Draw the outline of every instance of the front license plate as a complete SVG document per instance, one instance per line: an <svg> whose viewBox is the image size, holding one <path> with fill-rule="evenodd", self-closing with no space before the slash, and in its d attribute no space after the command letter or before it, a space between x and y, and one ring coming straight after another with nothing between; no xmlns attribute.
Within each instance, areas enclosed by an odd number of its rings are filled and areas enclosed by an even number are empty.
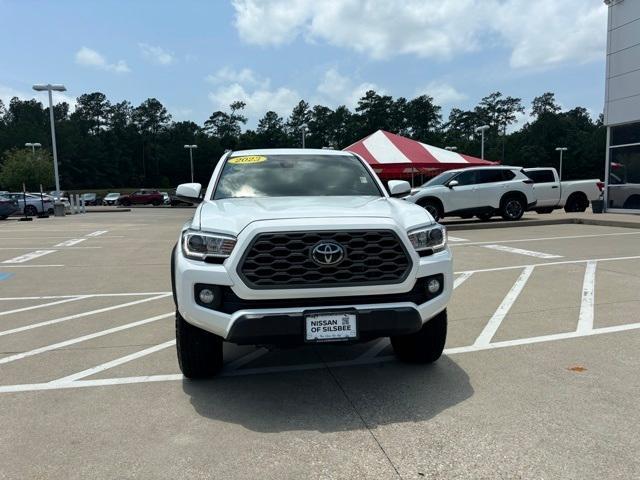
<svg viewBox="0 0 640 480"><path fill-rule="evenodd" d="M345 340L357 338L357 321L355 313L319 313L317 314L309 314L305 316L306 325L305 336L306 341L318 341L316 342L339 340Z"/></svg>

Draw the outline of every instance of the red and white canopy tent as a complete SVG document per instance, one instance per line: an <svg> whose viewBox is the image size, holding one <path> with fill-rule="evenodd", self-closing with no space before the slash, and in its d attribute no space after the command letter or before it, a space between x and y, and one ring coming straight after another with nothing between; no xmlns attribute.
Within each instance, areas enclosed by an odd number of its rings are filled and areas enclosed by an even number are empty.
<svg viewBox="0 0 640 480"><path fill-rule="evenodd" d="M384 179L411 178L415 175L421 175L427 178L432 177L446 170L475 166L488 165L494 165L498 163L488 161L433 146L382 130L378 130L367 137L343 149L359 154L366 160L380 177Z"/></svg>

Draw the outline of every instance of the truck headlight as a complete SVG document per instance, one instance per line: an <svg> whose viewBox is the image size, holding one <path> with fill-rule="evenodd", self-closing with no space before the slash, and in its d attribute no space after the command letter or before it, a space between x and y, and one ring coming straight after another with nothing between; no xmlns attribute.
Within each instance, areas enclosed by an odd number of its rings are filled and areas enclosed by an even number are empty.
<svg viewBox="0 0 640 480"><path fill-rule="evenodd" d="M446 247L447 241L447 237L446 228L440 224L436 226L425 227L413 230L408 233L409 238L413 246L416 251L432 250L434 253L442 250Z"/></svg>
<svg viewBox="0 0 640 480"><path fill-rule="evenodd" d="M223 259L228 257L231 253L236 243L236 238L220 234L201 232L186 230L182 236L182 250L185 257L198 260L205 260L208 258L214 258Z"/></svg>

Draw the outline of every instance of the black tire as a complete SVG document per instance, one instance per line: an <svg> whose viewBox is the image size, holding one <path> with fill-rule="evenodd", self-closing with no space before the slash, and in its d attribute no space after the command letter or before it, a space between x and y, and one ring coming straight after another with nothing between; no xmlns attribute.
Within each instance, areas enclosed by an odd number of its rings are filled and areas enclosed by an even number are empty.
<svg viewBox="0 0 640 480"><path fill-rule="evenodd" d="M25 216L33 217L38 215L38 211L36 207L32 205L27 205L26 207L25 205L24 212Z"/></svg>
<svg viewBox="0 0 640 480"><path fill-rule="evenodd" d="M581 193L575 193L570 195L564 208L566 213L585 212L589 204L587 197Z"/></svg>
<svg viewBox="0 0 640 480"><path fill-rule="evenodd" d="M423 325L419 331L413 334L391 337L391 343L396 357L403 362L412 363L431 363L437 360L441 355L444 349L447 333L447 312L444 310Z"/></svg>
<svg viewBox="0 0 640 480"><path fill-rule="evenodd" d="M519 220L523 215L525 211L526 207L525 202L519 196L511 195L506 197L502 200L500 209L500 213L503 219L512 221Z"/></svg>
<svg viewBox="0 0 640 480"><path fill-rule="evenodd" d="M157 206L161 205L161 202L159 200L154 200L153 202L152 200L152 204L153 206Z"/></svg>
<svg viewBox="0 0 640 480"><path fill-rule="evenodd" d="M129 206L131 205L131 201L127 199L123 199L125 200L121 200L120 203L123 206Z"/></svg>
<svg viewBox="0 0 640 480"><path fill-rule="evenodd" d="M8 218L8 216L4 215L2 216L0 216L0 220L4 220Z"/></svg>
<svg viewBox="0 0 640 480"><path fill-rule="evenodd" d="M624 210L625 209L640 209L640 195L632 195L626 199L623 205Z"/></svg>
<svg viewBox="0 0 640 480"><path fill-rule="evenodd" d="M482 221L488 221L493 217L493 213L482 213L477 215L477 218Z"/></svg>
<svg viewBox="0 0 640 480"><path fill-rule="evenodd" d="M196 327L186 322L182 316L176 310L176 344L178 361L180 369L184 376L191 379L199 379L212 377L222 369L223 363L223 341L221 337Z"/></svg>
<svg viewBox="0 0 640 480"><path fill-rule="evenodd" d="M434 219L434 221L438 221L442 218L443 214L442 214L440 206L436 202L431 200L428 200L420 204Z"/></svg>
<svg viewBox="0 0 640 480"><path fill-rule="evenodd" d="M548 214L552 213L554 209L552 208L541 208L534 210L539 214Z"/></svg>

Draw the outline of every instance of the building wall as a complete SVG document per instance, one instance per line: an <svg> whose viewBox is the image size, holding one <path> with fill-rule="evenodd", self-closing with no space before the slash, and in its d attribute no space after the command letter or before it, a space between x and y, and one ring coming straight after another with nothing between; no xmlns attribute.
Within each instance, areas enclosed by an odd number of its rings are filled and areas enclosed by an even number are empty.
<svg viewBox="0 0 640 480"><path fill-rule="evenodd" d="M606 2L609 6L606 79L605 110L605 124L610 125L640 121L640 0L610 0Z"/></svg>

